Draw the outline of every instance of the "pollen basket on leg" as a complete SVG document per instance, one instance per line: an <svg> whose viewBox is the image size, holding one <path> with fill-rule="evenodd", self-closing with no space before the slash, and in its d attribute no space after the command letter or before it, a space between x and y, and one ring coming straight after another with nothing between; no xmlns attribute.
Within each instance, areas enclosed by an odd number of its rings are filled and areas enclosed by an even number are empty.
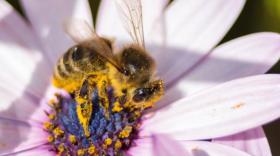
<svg viewBox="0 0 280 156"><path fill-rule="evenodd" d="M81 84L80 89L73 93L69 93L71 96L66 97L58 94L56 96L57 99L50 102L51 111L46 113L50 119L44 123L45 131L47 131L49 135L48 140L52 148L51 150L59 155L83 155L87 156L94 155L120 155L122 154L133 145L133 141L137 138L138 130L141 123L141 116L143 111L151 107L151 104L146 105L143 101L138 104L133 101L133 97L137 89L119 81L114 74L118 71L110 71L111 74L96 73L91 76L87 77L83 84ZM157 99L159 95L155 95L154 99Z"/></svg>

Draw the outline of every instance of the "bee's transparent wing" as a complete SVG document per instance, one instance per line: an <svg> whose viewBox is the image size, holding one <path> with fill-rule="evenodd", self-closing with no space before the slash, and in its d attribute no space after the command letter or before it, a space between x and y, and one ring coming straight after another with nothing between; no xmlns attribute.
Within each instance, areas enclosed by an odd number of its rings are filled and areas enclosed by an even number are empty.
<svg viewBox="0 0 280 156"><path fill-rule="evenodd" d="M64 28L66 32L71 38L73 40L77 43L78 43L95 38L97 37L97 35L92 27L91 27L89 23L84 20L78 19L72 19L70 20L65 22Z"/></svg>
<svg viewBox="0 0 280 156"><path fill-rule="evenodd" d="M73 20L67 22L65 26L65 30L68 35L77 43L80 43L85 41L94 40L94 39L97 41L103 40L104 42L104 38L102 38L97 35L92 27L86 21L77 19L73 19ZM119 70L122 71L121 67L120 66L117 62L112 51L112 49L108 48L108 47L97 44L95 44L96 48L100 50L94 51L96 52L113 65Z"/></svg>
<svg viewBox="0 0 280 156"><path fill-rule="evenodd" d="M123 21L123 23L126 29L133 40L135 42L139 45L143 46L143 48L145 44L144 41L144 35L143 22L142 7L141 0L115 0L117 4L117 6L120 11L121 16Z"/></svg>

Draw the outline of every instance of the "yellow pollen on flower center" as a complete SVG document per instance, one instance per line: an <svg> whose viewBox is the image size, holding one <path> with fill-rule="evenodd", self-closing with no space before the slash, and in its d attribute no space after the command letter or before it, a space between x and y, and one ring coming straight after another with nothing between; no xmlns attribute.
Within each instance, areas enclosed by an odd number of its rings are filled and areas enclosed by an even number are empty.
<svg viewBox="0 0 280 156"><path fill-rule="evenodd" d="M69 135L68 138L69 142L72 142L70 143L75 144L77 141L75 136L73 135Z"/></svg>
<svg viewBox="0 0 280 156"><path fill-rule="evenodd" d="M110 145L112 144L112 139L108 138L106 138L105 141L105 145L109 146Z"/></svg>
<svg viewBox="0 0 280 156"><path fill-rule="evenodd" d="M54 120L55 119L55 115L53 114L49 114L48 117L50 120Z"/></svg>
<svg viewBox="0 0 280 156"><path fill-rule="evenodd" d="M59 137L63 136L64 132L63 130L62 130L58 127L54 129L53 132L55 136L55 137Z"/></svg>
<svg viewBox="0 0 280 156"><path fill-rule="evenodd" d="M77 151L77 155L80 156L84 156L85 152L85 150L84 149L80 149Z"/></svg>
<svg viewBox="0 0 280 156"><path fill-rule="evenodd" d="M46 122L42 125L45 127L43 128L47 130L51 130L55 127L54 126L53 124L49 122Z"/></svg>
<svg viewBox="0 0 280 156"><path fill-rule="evenodd" d="M121 138L125 138L129 137L130 134L132 130L132 126L127 126L120 132L119 137Z"/></svg>
<svg viewBox="0 0 280 156"><path fill-rule="evenodd" d="M122 143L118 140L117 140L114 147L115 147L116 150L120 149L122 147Z"/></svg>
<svg viewBox="0 0 280 156"><path fill-rule="evenodd" d="M90 154L94 154L96 150L95 146L93 145L91 145L88 149L88 153Z"/></svg>
<svg viewBox="0 0 280 156"><path fill-rule="evenodd" d="M65 149L64 146L65 145L61 143L58 147L58 149L59 153L63 153Z"/></svg>
<svg viewBox="0 0 280 156"><path fill-rule="evenodd" d="M50 143L54 141L54 137L52 136L48 136L47 140L49 141L47 142L51 142Z"/></svg>

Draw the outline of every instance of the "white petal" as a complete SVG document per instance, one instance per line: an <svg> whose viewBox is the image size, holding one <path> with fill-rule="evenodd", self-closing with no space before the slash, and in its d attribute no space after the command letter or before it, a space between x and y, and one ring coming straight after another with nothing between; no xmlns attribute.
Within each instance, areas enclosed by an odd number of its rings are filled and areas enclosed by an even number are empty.
<svg viewBox="0 0 280 156"><path fill-rule="evenodd" d="M63 29L63 25L72 18L83 19L90 24L93 24L89 5L87 0L52 0L42 1L26 0L22 0L22 2L24 9L27 14L28 18L32 24L38 35L41 39L41 43L48 55L51 59L54 64L60 55L66 51L73 43L70 39L65 33Z"/></svg>
<svg viewBox="0 0 280 156"><path fill-rule="evenodd" d="M213 0L210 2L206 0L178 0L173 2L169 7L166 12L167 31L167 35L168 45L174 47L181 47L185 49L200 52L207 52L217 44L224 36L231 27L240 13L244 5L245 0Z"/></svg>
<svg viewBox="0 0 280 156"><path fill-rule="evenodd" d="M1 69L0 86L1 90L0 93L1 99L0 111L5 110L6 113L9 107L11 107L19 109L19 107L10 105L17 101L21 105L24 110L30 108L34 108L34 102L29 102L38 100L44 93L49 81L50 69L47 65L47 58L44 57L41 51L41 49L36 39L35 34L33 31L9 4L5 1L1 1L0 4L0 65Z"/></svg>
<svg viewBox="0 0 280 156"><path fill-rule="evenodd" d="M248 156L250 155L244 152L243 152L231 147L214 143L203 141L177 141L168 136L160 134L156 134L151 138L140 139L136 140L137 144L128 151L128 154L134 156L141 155L154 156L152 155L161 156L169 155L188 156Z"/></svg>
<svg viewBox="0 0 280 156"><path fill-rule="evenodd" d="M175 155L186 156L190 156L190 155L183 145L179 142L168 137L164 135L161 135L157 134L159 135L154 135L152 136L153 150L154 155L159 156L166 156Z"/></svg>
<svg viewBox="0 0 280 156"><path fill-rule="evenodd" d="M274 120L280 117L280 98L279 100L280 92L280 75L260 75L262 76L249 77L228 82L180 100L174 103L167 109L158 111L155 116L144 122L143 127L142 136L150 135L152 132L157 133L166 133L178 139L190 140L195 139L206 139L235 134L243 131L257 127Z"/></svg>
<svg viewBox="0 0 280 156"><path fill-rule="evenodd" d="M188 142L189 141L181 142L183 141L179 142L189 151L190 151L192 156L252 156L244 152L237 150L237 149L226 146L213 143L209 142L196 141Z"/></svg>
<svg viewBox="0 0 280 156"><path fill-rule="evenodd" d="M1 150L0 155L10 154L9 153L23 150L37 146L46 143L47 137L47 135L42 131L44 130L35 127L25 122L20 121L16 120L12 120L3 118L0 117L0 152Z"/></svg>
<svg viewBox="0 0 280 156"><path fill-rule="evenodd" d="M231 146L238 149L246 152L256 156L272 156L271 151L269 146L268 141L262 128L263 127L260 127L255 129L246 131L245 132L234 135L221 138L214 139L213 142L226 145Z"/></svg>
<svg viewBox="0 0 280 156"><path fill-rule="evenodd" d="M156 61L158 62L160 76L168 83L175 78L188 70L205 57L208 52L217 45L231 27L243 8L245 0L212 0L211 2L206 0L177 0L170 5L166 12L166 29L167 33L166 40L167 48L155 50Z"/></svg>
<svg viewBox="0 0 280 156"><path fill-rule="evenodd" d="M182 97L185 97L196 92L224 82L238 78L265 73L279 60L280 54L280 35L275 33L257 33L238 38L221 45L213 50L209 56L208 56L195 67L184 76L180 77L180 79L176 79L176 74L175 73L177 70L172 73L168 74L170 78L173 77L171 81L166 82L169 89L166 94L168 96L162 99L162 105L170 103ZM174 96L174 92L179 92L178 96Z"/></svg>

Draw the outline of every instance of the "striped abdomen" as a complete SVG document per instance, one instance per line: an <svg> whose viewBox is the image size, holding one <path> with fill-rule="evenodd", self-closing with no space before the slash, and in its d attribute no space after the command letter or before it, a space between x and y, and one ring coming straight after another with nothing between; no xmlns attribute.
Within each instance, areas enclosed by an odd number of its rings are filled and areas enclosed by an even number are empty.
<svg viewBox="0 0 280 156"><path fill-rule="evenodd" d="M105 63L102 58L96 51L96 49L81 45L77 45L69 49L59 60L55 68L55 70L53 80L54 85L57 87L65 89L70 92L74 91L78 87L80 86L83 80L88 74L106 69Z"/></svg>

